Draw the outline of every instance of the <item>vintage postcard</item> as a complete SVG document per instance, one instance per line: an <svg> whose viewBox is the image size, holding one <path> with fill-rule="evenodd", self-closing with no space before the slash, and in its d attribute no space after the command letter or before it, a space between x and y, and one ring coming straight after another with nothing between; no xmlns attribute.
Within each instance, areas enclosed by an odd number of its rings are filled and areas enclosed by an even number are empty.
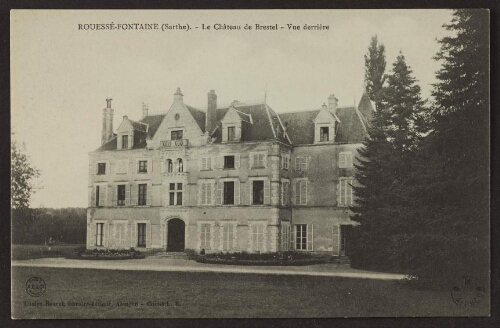
<svg viewBox="0 0 500 328"><path fill-rule="evenodd" d="M11 10L12 315L12 319L204 318L274 318L457 317L490 316L489 207L489 11L476 9L375 10Z"/></svg>

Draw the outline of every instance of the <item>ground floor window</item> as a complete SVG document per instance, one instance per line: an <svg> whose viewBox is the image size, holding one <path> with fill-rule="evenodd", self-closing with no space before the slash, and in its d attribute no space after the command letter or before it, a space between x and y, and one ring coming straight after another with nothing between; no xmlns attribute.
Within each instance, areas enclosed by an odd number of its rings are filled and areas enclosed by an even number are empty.
<svg viewBox="0 0 500 328"><path fill-rule="evenodd" d="M340 225L340 230L339 228L340 236L339 255L342 256L348 256L349 250L349 240L352 229L352 225Z"/></svg>
<svg viewBox="0 0 500 328"><path fill-rule="evenodd" d="M104 228L104 223L97 223L96 226L96 246L103 246Z"/></svg>
<svg viewBox="0 0 500 328"><path fill-rule="evenodd" d="M264 225L262 224L256 224L252 226L252 243L253 241L252 250L254 251L258 251L263 252L264 250Z"/></svg>
<svg viewBox="0 0 500 328"><path fill-rule="evenodd" d="M299 225L295 225L295 249L298 250L307 250L307 225L305 224L297 224Z"/></svg>
<svg viewBox="0 0 500 328"><path fill-rule="evenodd" d="M234 228L233 224L225 224L224 226L223 224L222 249L225 251L229 251L233 249Z"/></svg>
<svg viewBox="0 0 500 328"><path fill-rule="evenodd" d="M146 247L146 223L139 223L138 226L138 233L137 246L140 247Z"/></svg>
<svg viewBox="0 0 500 328"><path fill-rule="evenodd" d="M210 249L211 229L211 225L209 224L201 224L200 235L201 245L201 249Z"/></svg>
<svg viewBox="0 0 500 328"><path fill-rule="evenodd" d="M290 225L286 224L281 226L281 250L283 251L287 251L289 250L290 242Z"/></svg>
<svg viewBox="0 0 500 328"><path fill-rule="evenodd" d="M182 196L183 184L181 183L170 183L169 186L169 205L182 205Z"/></svg>

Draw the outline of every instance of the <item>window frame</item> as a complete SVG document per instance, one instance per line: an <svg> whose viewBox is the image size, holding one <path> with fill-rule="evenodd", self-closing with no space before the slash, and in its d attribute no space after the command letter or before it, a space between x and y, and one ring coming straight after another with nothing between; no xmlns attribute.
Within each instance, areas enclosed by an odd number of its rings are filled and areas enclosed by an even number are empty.
<svg viewBox="0 0 500 328"><path fill-rule="evenodd" d="M104 246L104 223L102 222L97 222L96 225L96 246ZM99 231L101 232L99 235Z"/></svg>
<svg viewBox="0 0 500 328"><path fill-rule="evenodd" d="M264 195L265 181L263 180L251 180L252 184L252 200L251 204L254 205L264 205L265 201L264 199ZM260 185L262 186L261 193L261 202L255 202L256 196L256 183L262 184Z"/></svg>
<svg viewBox="0 0 500 328"><path fill-rule="evenodd" d="M307 205L308 201L308 180L304 179L298 179L296 180L295 181L295 205ZM305 196L303 200L302 198L302 189L304 184L305 186Z"/></svg>
<svg viewBox="0 0 500 328"><path fill-rule="evenodd" d="M98 162L98 166L97 175L106 175L106 162Z"/></svg>
<svg viewBox="0 0 500 328"><path fill-rule="evenodd" d="M212 200L214 196L213 193L217 191L214 191L215 180L199 180L199 186L200 190L199 195L199 205L205 206L209 205L213 205L213 201ZM203 196L205 193L205 199Z"/></svg>
<svg viewBox="0 0 500 328"><path fill-rule="evenodd" d="M339 181L339 186L338 190L339 194L338 201L338 206L345 207L352 206L354 202L353 197L353 190L352 185L354 181L354 178L350 177L348 178L341 178ZM344 197L344 202L342 202L342 196L345 192ZM344 186L344 191L343 190L343 184Z"/></svg>
<svg viewBox="0 0 500 328"><path fill-rule="evenodd" d="M252 223L252 251L263 252L266 250L265 243L266 224L264 223ZM258 231L260 227L262 231Z"/></svg>
<svg viewBox="0 0 500 328"><path fill-rule="evenodd" d="M128 149L129 147L128 148L129 139L129 135L124 135L120 136L122 137L122 149Z"/></svg>
<svg viewBox="0 0 500 328"><path fill-rule="evenodd" d="M170 138L172 138L169 140L183 140L184 135L183 134L183 130L171 130ZM175 139L174 137L175 135ZM180 135L180 139L179 137Z"/></svg>
<svg viewBox="0 0 500 328"><path fill-rule="evenodd" d="M236 160L235 155L224 155L224 169L235 169L236 167ZM228 161L230 165L230 163L229 159L231 159L232 157L232 166L228 166Z"/></svg>
<svg viewBox="0 0 500 328"><path fill-rule="evenodd" d="M307 241L308 236L307 231L308 225L306 224L295 224L294 226L295 232L294 249L297 250L303 251L307 251ZM299 234L299 230L302 235L300 237Z"/></svg>
<svg viewBox="0 0 500 328"><path fill-rule="evenodd" d="M304 171L308 169L307 157L299 156L297 157L295 157L295 170L298 171Z"/></svg>
<svg viewBox="0 0 500 328"><path fill-rule="evenodd" d="M143 223L139 222L141 223L137 223L137 247L147 247L147 223ZM142 235L141 233L142 231Z"/></svg>
<svg viewBox="0 0 500 328"><path fill-rule="evenodd" d="M353 156L352 152L349 151L339 152L339 162L338 164L339 168L352 168L353 166Z"/></svg>
<svg viewBox="0 0 500 328"><path fill-rule="evenodd" d="M184 188L183 190L184 183L180 182L170 182L169 185L168 193L169 197L169 201L168 202L169 206L182 206L183 204L183 195Z"/></svg>
<svg viewBox="0 0 500 328"><path fill-rule="evenodd" d="M227 126L227 142L236 141L236 126Z"/></svg>
<svg viewBox="0 0 500 328"><path fill-rule="evenodd" d="M148 160L138 160L138 173L148 173Z"/></svg>
<svg viewBox="0 0 500 328"><path fill-rule="evenodd" d="M211 223L204 222L200 222L200 231L199 235L200 241L200 249L211 250L212 248L212 243L211 243L213 231Z"/></svg>
<svg viewBox="0 0 500 328"><path fill-rule="evenodd" d="M235 196L234 198L235 190L235 181L220 181L223 183L223 186L222 205L235 205ZM232 185L232 190L228 187ZM230 203L229 200L233 200Z"/></svg>
<svg viewBox="0 0 500 328"><path fill-rule="evenodd" d="M330 141L329 136L329 130L330 130L329 126L322 126L320 127L319 128L320 132L319 130L320 135L319 142L326 142ZM326 136L326 141L325 138L325 134ZM325 132L326 130L326 134Z"/></svg>
<svg viewBox="0 0 500 328"><path fill-rule="evenodd" d="M138 206L143 206L147 205L147 184L138 184L138 197L137 202Z"/></svg>
<svg viewBox="0 0 500 328"><path fill-rule="evenodd" d="M126 185L124 184L120 184L118 185L117 186L117 201L116 205L119 206L125 206L126 198ZM120 196L123 196L123 199L120 199ZM121 192L122 190L122 194Z"/></svg>

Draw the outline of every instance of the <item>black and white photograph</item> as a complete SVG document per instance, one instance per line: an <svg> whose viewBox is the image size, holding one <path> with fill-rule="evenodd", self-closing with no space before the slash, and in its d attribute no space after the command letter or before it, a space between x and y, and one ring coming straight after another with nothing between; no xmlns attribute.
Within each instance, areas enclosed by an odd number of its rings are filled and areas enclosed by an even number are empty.
<svg viewBox="0 0 500 328"><path fill-rule="evenodd" d="M486 317L491 316L490 255L490 13L488 9L156 10L67 10L13 9L10 16L11 138L11 319L305 318Z"/></svg>

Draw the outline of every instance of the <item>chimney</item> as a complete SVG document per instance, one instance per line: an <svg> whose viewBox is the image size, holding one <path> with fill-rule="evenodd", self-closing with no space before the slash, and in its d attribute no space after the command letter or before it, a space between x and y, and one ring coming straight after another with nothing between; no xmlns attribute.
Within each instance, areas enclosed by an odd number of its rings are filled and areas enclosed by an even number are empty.
<svg viewBox="0 0 500 328"><path fill-rule="evenodd" d="M111 103L112 99L108 98L107 100L106 98L107 106L107 107L103 109L103 120L101 138L101 145L103 145L113 138L113 117L114 111L111 107Z"/></svg>
<svg viewBox="0 0 500 328"><path fill-rule="evenodd" d="M327 107L328 106L324 103L323 102L322 109L326 109Z"/></svg>
<svg viewBox="0 0 500 328"><path fill-rule="evenodd" d="M174 95L174 101L177 102L183 102L183 95L179 87L178 87Z"/></svg>
<svg viewBox="0 0 500 328"><path fill-rule="evenodd" d="M206 132L209 136L215 128L217 123L217 96L214 90L212 88L208 94L208 103L206 117Z"/></svg>
<svg viewBox="0 0 500 328"><path fill-rule="evenodd" d="M142 117L144 118L148 116L148 105L143 102L142 105L143 116Z"/></svg>
<svg viewBox="0 0 500 328"><path fill-rule="evenodd" d="M338 103L338 99L336 98L334 94L331 94L328 98L328 108L334 112L334 114L337 108Z"/></svg>

